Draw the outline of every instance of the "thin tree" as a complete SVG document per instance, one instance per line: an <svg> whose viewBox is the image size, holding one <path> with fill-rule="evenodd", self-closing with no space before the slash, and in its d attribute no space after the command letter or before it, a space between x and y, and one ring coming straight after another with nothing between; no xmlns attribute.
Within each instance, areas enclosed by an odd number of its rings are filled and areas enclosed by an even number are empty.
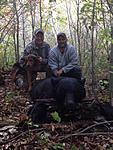
<svg viewBox="0 0 113 150"><path fill-rule="evenodd" d="M111 43L111 48L110 61L110 92L111 104L113 107L113 43ZM111 24L111 37L113 40L113 21ZM113 16L112 15L112 17L113 17Z"/></svg>
<svg viewBox="0 0 113 150"><path fill-rule="evenodd" d="M16 60L19 61L19 16L17 8L17 5L15 0L13 0L13 6L15 15L16 25L15 31L17 32L13 33L16 35L16 39L15 37L16 41L15 39L16 43L15 41L16 47L15 51L16 53ZM15 26L15 25L14 24L14 26Z"/></svg>
<svg viewBox="0 0 113 150"><path fill-rule="evenodd" d="M40 0L39 3L40 16L40 28L42 28L42 1Z"/></svg>
<svg viewBox="0 0 113 150"><path fill-rule="evenodd" d="M81 43L80 38L80 20L79 16L80 12L80 2L81 1L77 0L76 4L77 6L77 33L78 47L79 56L80 66L81 64L81 52L80 47Z"/></svg>
<svg viewBox="0 0 113 150"><path fill-rule="evenodd" d="M69 26L68 25L70 34L71 39L71 43L74 44L73 39L71 28L70 13L70 9L69 9L67 0L65 0L67 13L67 18Z"/></svg>
<svg viewBox="0 0 113 150"><path fill-rule="evenodd" d="M110 94L111 104L113 107L113 43L111 40L111 46L110 59L110 77L109 82L110 90ZM107 3L110 10L111 16L111 38L113 41L113 20L112 22L113 18L113 2L112 1L110 2L107 0Z"/></svg>
<svg viewBox="0 0 113 150"><path fill-rule="evenodd" d="M23 33L22 31L23 44L24 49L26 44L25 41L25 22L24 9L22 11L22 25L23 31L22 29Z"/></svg>
<svg viewBox="0 0 113 150"><path fill-rule="evenodd" d="M30 6L30 10L31 20L32 32L32 36L33 36L35 25L35 4L36 6L35 1L31 1L31 0L29 2Z"/></svg>
<svg viewBox="0 0 113 150"><path fill-rule="evenodd" d="M91 63L92 67L91 68L92 82L92 91L95 97L96 98L97 98L97 94L95 89L96 87L95 88L96 83L95 74L95 62L94 49L95 51L94 46L94 32L95 18L95 12L96 4L96 0L94 0L93 3L92 17L91 26L92 26L91 35Z"/></svg>

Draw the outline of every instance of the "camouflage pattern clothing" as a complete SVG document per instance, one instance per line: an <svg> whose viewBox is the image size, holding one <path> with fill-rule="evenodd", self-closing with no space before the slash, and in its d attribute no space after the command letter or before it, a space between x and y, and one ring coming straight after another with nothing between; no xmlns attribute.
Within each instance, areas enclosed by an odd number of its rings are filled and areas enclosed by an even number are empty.
<svg viewBox="0 0 113 150"><path fill-rule="evenodd" d="M24 52L23 56L20 60L20 62L21 66L24 62L24 57L29 55L30 54L34 54L35 55L43 58L43 60L42 64L45 64L45 66L48 62L48 57L50 49L50 47L48 43L44 42L43 41L43 45L41 47L37 47L34 40L33 42L32 40L32 42L28 44L24 50Z"/></svg>

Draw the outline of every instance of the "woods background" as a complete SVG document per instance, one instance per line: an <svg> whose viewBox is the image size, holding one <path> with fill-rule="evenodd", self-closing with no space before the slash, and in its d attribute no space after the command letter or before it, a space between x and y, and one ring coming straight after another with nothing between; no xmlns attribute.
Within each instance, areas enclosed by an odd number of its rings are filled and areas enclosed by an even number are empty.
<svg viewBox="0 0 113 150"><path fill-rule="evenodd" d="M45 40L50 44L51 48L55 45L56 41L56 36L58 32L62 31L66 33L68 38L69 42L77 47L78 52L80 60L80 65L82 69L84 77L92 81L92 90L96 85L96 80L100 78L108 78L109 74L109 67L112 74L112 56L113 50L112 45L113 41L112 37L113 13L113 2L109 0L49 0L1 0L0 3L0 60L0 64L1 68L10 68L14 63L14 62L18 61L25 47L32 39L33 32L37 28L43 28L45 35ZM112 75L110 76L111 80L112 80Z"/></svg>
<svg viewBox="0 0 113 150"><path fill-rule="evenodd" d="M107 120L104 118L98 117L98 106L100 109L100 105L94 105L110 101L113 107L113 0L0 0L0 130L0 150L13 149L23 150L33 149L56 150L60 149L65 150L89 150L97 149L100 150L113 149L113 120ZM69 121L64 124L56 111L52 116L55 122L56 123L46 124L35 126L27 116L29 107L31 104L31 99L26 91L18 88L12 80L10 73L14 63L18 61L21 56L26 45L31 42L34 31L37 28L42 28L45 33L45 40L50 44L51 48L56 44L56 36L58 32L65 32L68 38L68 42L76 46L80 60L80 65L82 69L83 75L86 79L85 90L86 88L86 103L81 103L79 110L75 116L77 116L78 120L77 122ZM107 79L107 89L102 89L99 86L100 79ZM104 110L104 116L109 113L112 118L113 114L113 109L111 106L106 108L107 112L106 114ZM83 120L85 116L87 120Z"/></svg>

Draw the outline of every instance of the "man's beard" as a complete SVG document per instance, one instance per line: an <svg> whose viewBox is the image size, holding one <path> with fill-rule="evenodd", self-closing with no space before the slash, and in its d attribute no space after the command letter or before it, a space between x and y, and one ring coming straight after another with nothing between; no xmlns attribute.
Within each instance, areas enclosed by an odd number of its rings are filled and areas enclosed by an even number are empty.
<svg viewBox="0 0 113 150"><path fill-rule="evenodd" d="M60 48L64 48L68 45L66 44L58 44L58 47Z"/></svg>
<svg viewBox="0 0 113 150"><path fill-rule="evenodd" d="M43 42L38 43L40 42L35 42L35 45L39 47L42 47L43 43Z"/></svg>

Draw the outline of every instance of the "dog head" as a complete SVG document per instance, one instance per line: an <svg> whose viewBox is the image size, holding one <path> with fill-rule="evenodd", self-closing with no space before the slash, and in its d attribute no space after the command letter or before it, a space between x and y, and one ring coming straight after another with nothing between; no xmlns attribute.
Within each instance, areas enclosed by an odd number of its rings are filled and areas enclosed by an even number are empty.
<svg viewBox="0 0 113 150"><path fill-rule="evenodd" d="M26 65L27 67L31 67L35 65L36 63L37 65L37 56L33 54L29 54L26 59Z"/></svg>

